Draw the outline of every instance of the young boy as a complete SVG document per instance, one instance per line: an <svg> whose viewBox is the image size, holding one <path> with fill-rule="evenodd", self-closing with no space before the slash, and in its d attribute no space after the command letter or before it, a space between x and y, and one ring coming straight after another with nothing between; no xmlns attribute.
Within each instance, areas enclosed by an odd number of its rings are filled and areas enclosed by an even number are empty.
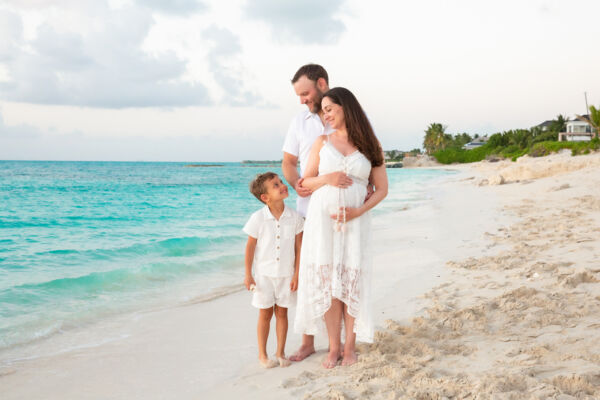
<svg viewBox="0 0 600 400"><path fill-rule="evenodd" d="M252 305L260 310L257 329L259 356L259 362L265 369L277 366L286 367L291 364L284 352L288 326L287 309L295 304L295 297L298 284L298 271L303 225L303 218L294 210L284 205L284 199L288 197L288 190L278 175L272 172L256 175L250 186L251 194L267 205L254 213L242 230L248 235L245 257L245 275L244 284L248 290L254 290ZM277 350L276 355L277 361L269 359L265 349L270 328L270 322L274 312L276 319ZM251 273L254 265L254 279Z"/></svg>

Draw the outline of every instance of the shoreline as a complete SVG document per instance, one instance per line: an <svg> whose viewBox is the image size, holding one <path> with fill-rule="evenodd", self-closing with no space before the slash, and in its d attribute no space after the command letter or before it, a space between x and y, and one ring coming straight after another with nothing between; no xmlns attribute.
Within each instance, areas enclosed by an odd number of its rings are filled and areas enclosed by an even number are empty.
<svg viewBox="0 0 600 400"><path fill-rule="evenodd" d="M79 320L68 320L60 325L54 325L51 330L43 330L34 338L7 346L0 349L0 375L2 368L9 366L12 362L24 359L33 359L51 354L63 353L74 347L91 347L89 343L76 343L59 348L51 344L46 346L45 341L53 341L55 336L67 337L73 332L73 336L78 336L78 331L92 330L99 324L109 321L123 320L129 318L134 318L137 314L149 313L166 309L174 309L192 304L207 302L223 296L227 296L243 290L243 285L225 275L220 280L212 275L208 275L204 279L208 283L207 287L199 290L189 283L183 282L177 282L170 287L171 294L163 293L160 298L152 298L145 303L139 301L130 307L121 310L113 309L96 317L92 316ZM403 202L408 205L403 207L402 211L415 207L419 207L421 203L428 201L422 188L416 191L408 184L413 192L417 194L417 199ZM374 210L379 215L394 213L396 208ZM239 259L243 259L243 248L239 247ZM40 355L36 352L49 346L50 351L43 351ZM195 281L202 284L201 277L194 277ZM426 177L427 185L431 184L431 177ZM432 179L444 179L443 175ZM401 177L402 173L396 176ZM60 339L67 342L67 339Z"/></svg>
<svg viewBox="0 0 600 400"><path fill-rule="evenodd" d="M213 354L205 364L191 361L187 369L204 378L195 378L203 390L220 384L241 374L248 367L251 371L255 366L254 310L250 306L248 294L235 285L220 293L212 293L178 304L116 316L85 326L56 334L50 338L42 339L24 347L29 348L24 357L12 357L13 361L10 365L4 364L0 369L0 385L8 398L18 398L22 379L40 379L41 388L59 380L48 368L53 364L62 365L66 374L76 376L102 376L109 372L102 369L96 358L102 359L102 363L121 363L119 357L108 357L107 352L117 349L127 358L145 360L145 354L136 352L143 348L151 348L150 342L155 344L162 359L171 357L163 342L174 340L165 325L173 325L167 321L182 318L199 321L179 324L173 323L177 330L189 324L194 336L190 337L181 332L179 341L198 349L199 353L210 351L213 343L220 347L225 337L202 327L202 315L206 314L210 320L221 317L242 318L246 326L241 337L231 337L230 341L240 345L224 353L237 360L234 367L229 361L221 362L222 354ZM381 220L374 228L383 230L377 235L390 238L394 243L394 234L390 235L390 216L406 225L406 218L412 218L414 229L407 227L408 235L404 238L414 243L424 239L417 233L431 210L432 200L425 200L424 204L408 208L386 210L374 216L374 221ZM290 355L299 344L299 336L293 333L293 323L290 323L287 350ZM217 324L233 331L237 329L229 320ZM159 367L155 361L149 359L141 363L153 369ZM385 278L380 283L387 290L395 290ZM137 373L127 369L121 375L134 377ZM6 356L20 351L3 351L3 359L12 358ZM179 348L169 352L176 355L183 352L185 348ZM95 386L89 390L93 393L104 390ZM68 398L68 394L55 393L55 397ZM198 347L197 341L203 341L206 348ZM226 315L221 315L220 308L228 310ZM405 273L417 274L417 268ZM128 388L114 388L117 393ZM417 281L413 286L417 288L421 286ZM236 313L230 309L244 310ZM289 319L293 322L293 310ZM413 309L419 309L415 302ZM445 180L449 177L436 178Z"/></svg>
<svg viewBox="0 0 600 400"><path fill-rule="evenodd" d="M568 161L560 155L522 162L508 184L490 184L489 178L500 173L499 164L479 163L474 165L444 166L439 168L459 171L430 188L431 200L422 206L374 216L374 249L373 292L377 335L374 345L361 344L358 364L325 372L319 365L327 346L325 335L316 338L317 354L288 368L261 369L256 361L255 327L256 314L245 291L186 306L138 314L99 326L88 339L111 340L93 347L19 363L0 371L0 386L4 398L79 398L84 391L88 398L175 398L182 399L215 398L277 399L282 398L429 398L482 396L504 398L595 398L600 381L600 354L592 344L600 341L600 268L592 267L600 255L600 202L592 196L600 181L600 154L576 157L586 164L578 170L567 172L552 167ZM286 353L293 353L301 341L290 322ZM550 171L538 178L525 178L531 169ZM271 354L275 347L272 336L268 348Z"/></svg>

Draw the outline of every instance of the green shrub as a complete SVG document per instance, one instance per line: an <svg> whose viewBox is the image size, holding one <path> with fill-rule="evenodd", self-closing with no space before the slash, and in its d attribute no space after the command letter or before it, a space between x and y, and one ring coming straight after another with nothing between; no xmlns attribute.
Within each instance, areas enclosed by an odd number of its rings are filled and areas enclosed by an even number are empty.
<svg viewBox="0 0 600 400"><path fill-rule="evenodd" d="M532 144L533 144L546 141L558 141L558 133L556 132L551 131L548 131L541 133L538 135L534 136L532 140Z"/></svg>
<svg viewBox="0 0 600 400"><path fill-rule="evenodd" d="M493 154L493 149L487 144L470 150L465 150L461 148L451 148L439 151L433 154L437 161L443 164L462 163L469 163L484 160L489 154Z"/></svg>
<svg viewBox="0 0 600 400"><path fill-rule="evenodd" d="M600 149L600 138L594 138L588 142L565 142L572 144L571 151L572 155L588 154L592 151L596 151Z"/></svg>
<svg viewBox="0 0 600 400"><path fill-rule="evenodd" d="M452 148L449 149L441 150L433 154L437 161L443 164L450 164L458 162L460 163L464 163L463 158L464 160L464 154L467 150Z"/></svg>
<svg viewBox="0 0 600 400"><path fill-rule="evenodd" d="M549 146L548 143L550 142L541 142L534 145L533 145L528 154L532 157L540 157L545 156L551 153L552 151Z"/></svg>
<svg viewBox="0 0 600 400"><path fill-rule="evenodd" d="M549 141L537 143L533 146L529 154L534 157L547 155L565 149L570 149L573 156L583 154L588 154L592 151L600 150L600 140L596 138L588 142L565 142Z"/></svg>
<svg viewBox="0 0 600 400"><path fill-rule="evenodd" d="M512 153L515 153L521 150L520 146L513 144L514 145L510 145L503 149L501 152L502 155L508 155Z"/></svg>
<svg viewBox="0 0 600 400"><path fill-rule="evenodd" d="M508 138L507 136L500 133L496 133L496 134L491 135L488 140L487 145L488 145L495 148L496 147L502 147L508 145Z"/></svg>
<svg viewBox="0 0 600 400"><path fill-rule="evenodd" d="M548 155L559 151L563 149L570 149L573 155L588 154L592 151L600 150L600 138L595 138L588 142L559 142L554 140L536 141L539 139L553 137L554 133L550 132L545 132L533 137L524 130L515 130L495 134L491 136L485 145L470 150L466 150L456 147L438 151L433 154L437 161L443 164L462 163L468 163L480 161L486 159L505 158L515 161L520 157L527 154L533 157L539 157ZM527 145L530 141L532 145Z"/></svg>

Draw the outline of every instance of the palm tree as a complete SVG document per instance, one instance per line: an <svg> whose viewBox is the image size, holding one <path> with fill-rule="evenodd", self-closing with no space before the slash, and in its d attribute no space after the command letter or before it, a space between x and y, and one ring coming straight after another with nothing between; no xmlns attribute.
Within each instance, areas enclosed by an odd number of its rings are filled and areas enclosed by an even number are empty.
<svg viewBox="0 0 600 400"><path fill-rule="evenodd" d="M426 134L424 138L423 146L428 154L434 153L437 151L445 148L447 140L445 136L445 131L447 127L439 123L431 123L425 132Z"/></svg>
<svg viewBox="0 0 600 400"><path fill-rule="evenodd" d="M561 114L559 114L552 122L550 129L551 130L558 133L567 131L566 130L566 122L570 121L569 120L568 117L566 118Z"/></svg>
<svg viewBox="0 0 600 400"><path fill-rule="evenodd" d="M576 119L586 122L592 126L594 131L593 137L598 137L600 130L600 108L595 108L597 107L593 106L589 106L589 116L576 115Z"/></svg>

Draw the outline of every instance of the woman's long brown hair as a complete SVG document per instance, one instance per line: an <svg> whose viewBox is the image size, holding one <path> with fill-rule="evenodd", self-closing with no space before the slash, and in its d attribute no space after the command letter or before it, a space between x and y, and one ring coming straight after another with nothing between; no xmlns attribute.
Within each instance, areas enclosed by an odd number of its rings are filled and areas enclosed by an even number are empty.
<svg viewBox="0 0 600 400"><path fill-rule="evenodd" d="M371 163L372 167L381 166L384 161L381 146L375 135L371 125L367 117L357 99L348 89L341 87L337 87L331 89L322 96L327 97L334 103L341 106L344 114L346 128L348 133L348 139Z"/></svg>

